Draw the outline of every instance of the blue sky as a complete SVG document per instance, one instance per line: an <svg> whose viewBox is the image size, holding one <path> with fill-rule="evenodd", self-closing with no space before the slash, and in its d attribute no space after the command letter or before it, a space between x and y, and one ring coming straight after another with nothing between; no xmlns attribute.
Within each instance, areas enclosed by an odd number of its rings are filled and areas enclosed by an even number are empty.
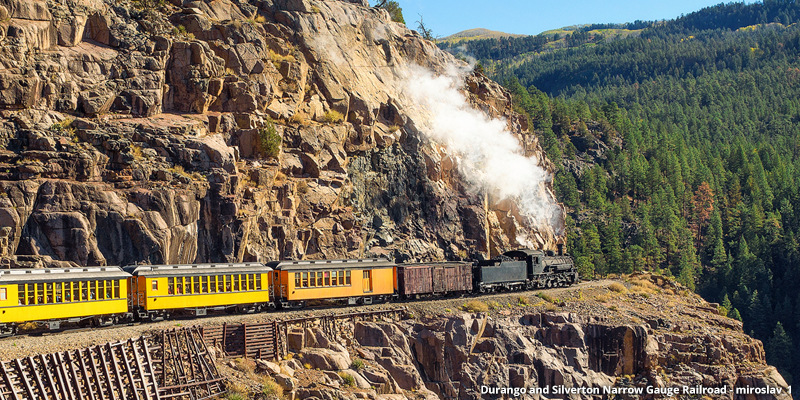
<svg viewBox="0 0 800 400"><path fill-rule="evenodd" d="M485 28L510 33L534 35L546 30L577 24L598 23L615 23L632 22L636 20L652 20L671 19L713 5L719 4L722 0L681 0L663 1L621 0L573 0L569 1L513 0L480 1L473 0L397 0L403 10L404 17L409 28L416 29L416 22L421 14L427 27L432 30L435 36L446 36L464 30L474 28Z"/></svg>

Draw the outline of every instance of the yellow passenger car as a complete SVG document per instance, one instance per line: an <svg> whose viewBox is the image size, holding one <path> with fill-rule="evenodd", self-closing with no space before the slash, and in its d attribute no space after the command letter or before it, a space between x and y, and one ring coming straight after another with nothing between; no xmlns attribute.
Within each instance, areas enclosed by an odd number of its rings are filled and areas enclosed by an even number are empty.
<svg viewBox="0 0 800 400"><path fill-rule="evenodd" d="M129 279L131 310L141 319L159 320L168 317L172 314L188 313L194 315L206 315L209 310L221 310L245 312L256 312L272 305L269 292L269 276L272 269L260 263L233 263L229 264L162 265L148 266L132 266L123 268L132 275Z"/></svg>
<svg viewBox="0 0 800 400"><path fill-rule="evenodd" d="M289 261L268 263L274 270L275 296L283 308L302 307L310 302L323 301L345 302L349 304L368 304L390 300L394 296L396 289L396 264L381 258L374 259L324 260Z"/></svg>
<svg viewBox="0 0 800 400"><path fill-rule="evenodd" d="M76 323L89 321L99 325L108 325L121 318L131 316L128 312L126 279L129 275L117 267L91 267L86 268L52 269L17 269L5 270L0 273L0 334L15 334L18 325L28 322L47 323L51 329L59 329L62 322Z"/></svg>

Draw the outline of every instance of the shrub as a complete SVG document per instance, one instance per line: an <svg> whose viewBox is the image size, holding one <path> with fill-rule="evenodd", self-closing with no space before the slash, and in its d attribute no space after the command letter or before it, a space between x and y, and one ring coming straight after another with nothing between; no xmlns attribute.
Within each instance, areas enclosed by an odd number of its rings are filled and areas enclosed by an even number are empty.
<svg viewBox="0 0 800 400"><path fill-rule="evenodd" d="M318 6L312 5L311 8L311 12L314 13L320 13L321 11Z"/></svg>
<svg viewBox="0 0 800 400"><path fill-rule="evenodd" d="M492 310L493 310L504 307L499 303L495 301L488 301L487 306Z"/></svg>
<svg viewBox="0 0 800 400"><path fill-rule="evenodd" d="M191 41L195 39L195 35L192 33L187 32L185 26L181 25L178 26L173 28L173 34L177 36L182 37Z"/></svg>
<svg viewBox="0 0 800 400"><path fill-rule="evenodd" d="M599 302L604 303L610 300L610 296L609 296L605 294L601 294L603 295L599 295L595 296L595 300Z"/></svg>
<svg viewBox="0 0 800 400"><path fill-rule="evenodd" d="M536 296L546 301L547 302L551 303L554 301L553 297L552 297L545 293L541 292L540 292L536 294Z"/></svg>
<svg viewBox="0 0 800 400"><path fill-rule="evenodd" d="M329 123L334 123L341 122L344 118L343 114L337 111L333 110L328 110L324 115L324 120Z"/></svg>
<svg viewBox="0 0 800 400"><path fill-rule="evenodd" d="M60 132L65 130L70 127L73 121L73 119L71 118L67 118L59 122L53 124L50 128L51 130Z"/></svg>
<svg viewBox="0 0 800 400"><path fill-rule="evenodd" d="M365 368L365 364L362 359L354 358L351 365L351 369L355 370L357 371Z"/></svg>
<svg viewBox="0 0 800 400"><path fill-rule="evenodd" d="M280 147L282 140L281 136L277 132L273 121L268 118L263 127L258 132L259 143L262 154L271 158L277 158L280 151Z"/></svg>
<svg viewBox="0 0 800 400"><path fill-rule="evenodd" d="M340 371L339 375L340 377L343 381L345 386L355 386L355 378L349 374Z"/></svg>
<svg viewBox="0 0 800 400"><path fill-rule="evenodd" d="M624 285L618 282L613 282L615 283L610 284L608 288L613 291L618 293L622 293L626 292L626 289Z"/></svg>
<svg viewBox="0 0 800 400"><path fill-rule="evenodd" d="M310 363L305 363L304 366L305 369L312 369L312 367Z"/></svg>
<svg viewBox="0 0 800 400"><path fill-rule="evenodd" d="M530 304L530 298L529 298L526 296L519 296L518 299L518 304L522 306L526 306Z"/></svg>
<svg viewBox="0 0 800 400"><path fill-rule="evenodd" d="M477 300L473 300L466 303L462 306L462 310L470 312L484 312L488 311L489 307L486 303Z"/></svg>

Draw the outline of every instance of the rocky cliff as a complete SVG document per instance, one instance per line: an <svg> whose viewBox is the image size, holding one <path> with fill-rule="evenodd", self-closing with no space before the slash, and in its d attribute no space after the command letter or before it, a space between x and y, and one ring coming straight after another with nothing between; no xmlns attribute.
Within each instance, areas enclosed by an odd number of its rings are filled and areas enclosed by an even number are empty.
<svg viewBox="0 0 800 400"><path fill-rule="evenodd" d="M400 259L459 259L492 248L493 253L521 245L549 247L557 240L563 218L541 228L525 222L514 202L499 201L467 186L458 171L458 157L420 132L424 117L415 112L403 90L404 74L412 64L440 74L457 61L365 1L297 0L132 0L0 0L0 255L8 266L56 265L67 261L81 265L267 260L291 258L339 258L382 253ZM507 128L543 169L553 170L522 118L512 112L510 94L480 74L465 74L460 90L476 110L504 120Z"/></svg>
<svg viewBox="0 0 800 400"><path fill-rule="evenodd" d="M533 296L529 293L490 296L475 300L461 299L408 304L410 318L399 321L357 322L332 331L309 327L291 330L288 336L289 356L270 372L294 398L341 399L361 398L394 399L496 399L507 398L611 399L791 399L786 382L774 368L766 365L762 343L743 334L741 322L720 315L716 304L709 304L683 287L660 276L638 275L621 280L585 283L576 288L553 290ZM524 388L533 392L547 388L550 392L519 395L488 391L504 388ZM769 389L773 393L735 395L737 389ZM698 393L698 387L712 392ZM290 370L292 379L283 376ZM351 383L344 375L356 378Z"/></svg>

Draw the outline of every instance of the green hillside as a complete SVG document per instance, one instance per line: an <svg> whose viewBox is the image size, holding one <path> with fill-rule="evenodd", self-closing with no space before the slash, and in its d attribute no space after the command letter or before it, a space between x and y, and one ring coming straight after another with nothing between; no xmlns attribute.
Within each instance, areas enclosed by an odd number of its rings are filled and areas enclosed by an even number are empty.
<svg viewBox="0 0 800 400"><path fill-rule="evenodd" d="M781 0L750 4L733 3L707 8L667 22L581 27L573 31L518 38L472 41L467 46L495 77L513 92L518 110L526 114L551 159L560 166L555 181L558 197L569 207L569 247L585 277L649 270L670 274L711 301L720 303L720 311L743 321L745 331L764 341L769 363L776 366L788 381L800 373L800 339L800 229L800 32L800 3ZM637 31L636 35L593 36L591 32L600 28ZM564 41L563 45L546 47L556 39Z"/></svg>
<svg viewBox="0 0 800 400"><path fill-rule="evenodd" d="M483 28L476 28L472 29L466 30L436 40L440 43L462 43L468 41L486 39L508 37L520 37L525 35L505 33L506 32L495 31Z"/></svg>

